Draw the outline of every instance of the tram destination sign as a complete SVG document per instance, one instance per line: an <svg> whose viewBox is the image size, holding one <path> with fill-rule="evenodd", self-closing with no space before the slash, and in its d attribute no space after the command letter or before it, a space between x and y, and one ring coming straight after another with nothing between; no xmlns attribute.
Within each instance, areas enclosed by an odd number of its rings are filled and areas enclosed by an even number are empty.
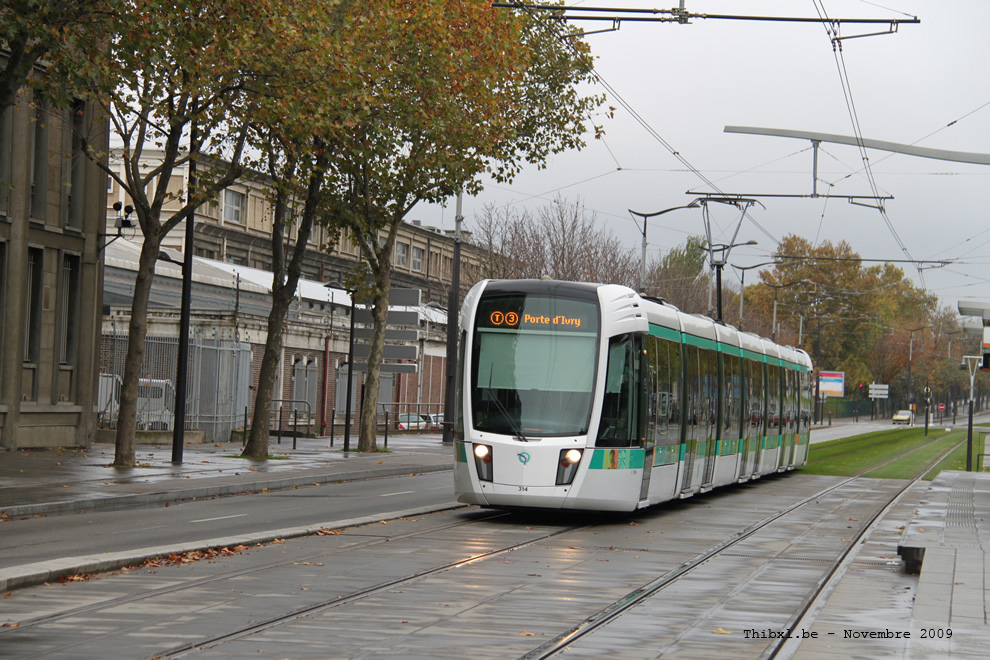
<svg viewBox="0 0 990 660"><path fill-rule="evenodd" d="M506 297L483 301L479 308L477 323L479 329L485 329L509 331L521 331L534 330L556 332L597 332L597 308L592 304L581 301L557 300L551 305L537 298Z"/></svg>

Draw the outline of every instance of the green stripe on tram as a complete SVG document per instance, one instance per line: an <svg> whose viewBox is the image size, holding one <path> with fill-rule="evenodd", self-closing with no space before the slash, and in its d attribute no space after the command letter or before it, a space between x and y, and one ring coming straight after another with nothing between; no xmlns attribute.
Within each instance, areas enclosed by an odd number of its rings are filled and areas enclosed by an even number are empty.
<svg viewBox="0 0 990 660"><path fill-rule="evenodd" d="M718 347L719 352L735 356L741 356L741 350L739 347L719 342Z"/></svg>
<svg viewBox="0 0 990 660"><path fill-rule="evenodd" d="M645 451L641 448L595 448L589 468L594 469L640 469L644 467L645 459Z"/></svg>
<svg viewBox="0 0 990 660"><path fill-rule="evenodd" d="M681 342L681 333L677 330L672 329L662 326L651 324L649 326L649 334L661 338L677 342Z"/></svg>
<svg viewBox="0 0 990 660"><path fill-rule="evenodd" d="M765 357L763 354L759 353L743 348L741 351L742 357L757 361L758 362L763 362Z"/></svg>
<svg viewBox="0 0 990 660"><path fill-rule="evenodd" d="M684 333L683 336L683 342L686 344L710 350L717 351L717 343L713 340Z"/></svg>

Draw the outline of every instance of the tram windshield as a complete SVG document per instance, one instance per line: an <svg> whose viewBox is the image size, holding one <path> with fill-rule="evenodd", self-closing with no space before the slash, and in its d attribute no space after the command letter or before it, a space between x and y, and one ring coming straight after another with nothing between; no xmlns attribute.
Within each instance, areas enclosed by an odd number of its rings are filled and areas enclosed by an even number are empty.
<svg viewBox="0 0 990 660"><path fill-rule="evenodd" d="M509 296L483 298L479 303L476 317L472 372L472 416L474 429L520 437L574 435L586 433L589 425L598 351L599 313L596 302L538 295L516 294Z"/></svg>

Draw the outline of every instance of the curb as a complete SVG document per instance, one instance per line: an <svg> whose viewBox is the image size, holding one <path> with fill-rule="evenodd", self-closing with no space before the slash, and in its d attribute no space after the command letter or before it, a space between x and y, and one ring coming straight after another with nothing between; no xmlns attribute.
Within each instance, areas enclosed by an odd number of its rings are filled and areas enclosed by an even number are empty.
<svg viewBox="0 0 990 660"><path fill-rule="evenodd" d="M59 501L3 507L0 510L12 517L19 517L39 514L66 513L81 511L103 511L187 499L207 498L225 495L231 495L264 489L270 491L301 486L384 477L399 476L415 473L427 473L453 470L453 464L382 468L336 473L330 473L239 483L221 484L150 493L110 496L86 499Z"/></svg>
<svg viewBox="0 0 990 660"><path fill-rule="evenodd" d="M440 506L430 506L371 515L357 518L326 522L305 526L263 531L241 536L233 536L187 542L168 546L150 547L111 553L64 558L0 569L0 592L49 582L63 576L84 573L102 573L141 563L149 559L175 554L241 545L251 545L269 542L276 539L294 538L312 535L324 528L338 529L467 507L463 504L449 504Z"/></svg>

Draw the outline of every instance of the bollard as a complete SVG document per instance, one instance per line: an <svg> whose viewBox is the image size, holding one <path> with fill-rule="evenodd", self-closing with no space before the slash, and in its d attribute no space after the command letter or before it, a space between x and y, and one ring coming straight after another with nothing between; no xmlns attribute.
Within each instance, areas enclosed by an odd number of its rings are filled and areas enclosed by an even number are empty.
<svg viewBox="0 0 990 660"><path fill-rule="evenodd" d="M283 409L280 403L278 419L277 436L277 444L281 445L281 433L283 417Z"/></svg>
<svg viewBox="0 0 990 660"><path fill-rule="evenodd" d="M334 447L335 427L335 408L331 409L330 440L330 447L332 448Z"/></svg>
<svg viewBox="0 0 990 660"><path fill-rule="evenodd" d="M293 449L295 450L297 447L298 423L298 408L293 410L294 417L293 424Z"/></svg>
<svg viewBox="0 0 990 660"><path fill-rule="evenodd" d="M246 446L248 434L248 406L245 407L244 420L243 446Z"/></svg>
<svg viewBox="0 0 990 660"><path fill-rule="evenodd" d="M388 450L387 449L388 443L389 417L389 413L387 409L385 412L385 420L384 443L384 449Z"/></svg>
<svg viewBox="0 0 990 660"><path fill-rule="evenodd" d="M832 412L830 411L828 411L828 425L831 426L832 424Z"/></svg>

